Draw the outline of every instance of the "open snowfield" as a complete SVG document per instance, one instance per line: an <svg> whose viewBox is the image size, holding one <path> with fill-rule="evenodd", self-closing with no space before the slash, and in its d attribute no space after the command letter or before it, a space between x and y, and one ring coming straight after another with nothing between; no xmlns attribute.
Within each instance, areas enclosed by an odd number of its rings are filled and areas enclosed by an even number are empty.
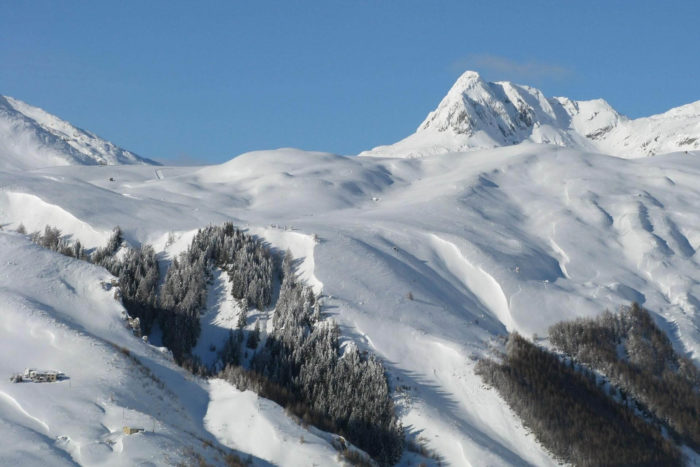
<svg viewBox="0 0 700 467"><path fill-rule="evenodd" d="M91 247L105 241L112 227L119 224L131 244L152 243L165 261L186 247L196 228L229 220L298 257L301 277L323 295L324 312L339 323L344 337L377 354L385 363L409 437L420 437L450 465L556 465L493 391L485 389L473 371L474 357L486 354L507 331L545 335L548 326L560 320L593 315L636 300L651 310L678 350L700 362L700 271L696 252L700 245L700 153L684 152L639 159L625 159L547 145L525 143L516 146L419 158L346 157L287 149L247 153L218 166L157 168L151 166L57 167L21 172L0 172L0 222L6 232L23 223L30 232L50 222ZM20 458L42 463L119 464L145 462L159 464L182 458L182 446L191 446L216 463L217 450L204 448L197 436L275 464L306 465L338 462L327 438L310 433L289 419L281 408L217 381L199 382L171 363L167 356L131 335L123 325L121 306L99 284L110 276L104 270L39 249L17 234L0 234L0 308L2 312L0 406L2 464ZM220 274L212 285L203 336L214 345L236 321L235 304L226 301L226 279ZM10 384L6 377L29 366L60 369L71 378L56 384ZM110 347L109 341L127 348L164 383L164 388L141 374L139 367ZM123 424L146 427L148 432L126 438L120 431Z"/></svg>

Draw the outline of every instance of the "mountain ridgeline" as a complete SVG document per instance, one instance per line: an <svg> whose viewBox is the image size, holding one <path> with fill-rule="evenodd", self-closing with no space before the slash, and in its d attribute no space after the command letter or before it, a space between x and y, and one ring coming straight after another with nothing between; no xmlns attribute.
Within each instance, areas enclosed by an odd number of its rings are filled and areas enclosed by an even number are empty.
<svg viewBox="0 0 700 467"><path fill-rule="evenodd" d="M477 72L467 71L456 82L439 104L419 126L415 133L392 145L378 147L360 154L369 156L416 157L452 152L459 152L513 145L525 142L548 144L628 158L637 158L678 151L694 151L700 149L700 101L670 110L662 114L636 119L630 119L619 113L602 99L578 101L563 97L548 98L538 89L509 82L486 82Z"/></svg>
<svg viewBox="0 0 700 467"><path fill-rule="evenodd" d="M61 119L43 110L7 96L0 96L0 170L28 170L45 167L68 165L84 165L157 164L154 161L144 158L111 143L88 131L80 129Z"/></svg>
<svg viewBox="0 0 700 467"><path fill-rule="evenodd" d="M628 158L638 158L673 152L700 151L700 101L671 109L661 114L634 119L622 115L603 99L575 100L564 97L546 97L539 89L506 81L487 82L476 71L467 71L461 75L438 105L418 127L415 133L396 143L361 152L361 156L397 157L408 158L509 146L526 142L553 145ZM0 96L0 170L28 170L59 165L157 164L77 127L43 110L8 96Z"/></svg>

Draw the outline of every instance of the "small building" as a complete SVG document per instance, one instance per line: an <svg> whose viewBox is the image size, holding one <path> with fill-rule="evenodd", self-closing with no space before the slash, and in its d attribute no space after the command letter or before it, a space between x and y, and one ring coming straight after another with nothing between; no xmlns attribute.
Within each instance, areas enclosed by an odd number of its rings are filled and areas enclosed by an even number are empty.
<svg viewBox="0 0 700 467"><path fill-rule="evenodd" d="M132 427L128 426L124 426L123 429L123 433L127 435L130 435L141 432L144 432L144 428Z"/></svg>
<svg viewBox="0 0 700 467"><path fill-rule="evenodd" d="M53 370L40 370L28 368L23 373L15 374L11 376L10 380L17 383L26 381L37 382L55 382L65 377L65 375L61 372Z"/></svg>
<svg viewBox="0 0 700 467"><path fill-rule="evenodd" d="M50 370L25 369L24 379L25 378L34 382L54 382L58 380L60 375L58 371Z"/></svg>

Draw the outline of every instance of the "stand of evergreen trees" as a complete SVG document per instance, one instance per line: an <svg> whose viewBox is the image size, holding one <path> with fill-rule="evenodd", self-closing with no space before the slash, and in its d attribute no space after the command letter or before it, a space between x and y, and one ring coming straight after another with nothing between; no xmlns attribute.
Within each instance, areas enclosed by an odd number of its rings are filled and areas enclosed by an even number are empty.
<svg viewBox="0 0 700 467"><path fill-rule="evenodd" d="M256 386L267 396L286 406L302 418L330 431L341 434L383 464L393 464L400 458L403 448L403 429L396 417L383 365L373 356L362 355L353 344L342 353L338 342L339 330L335 323L321 318L319 301L310 288L301 284L293 272L291 255L286 253L282 269L283 280L273 319L273 330L252 359L250 373L237 367L240 352L231 351L231 346L240 345L242 338L232 335L224 351L231 358L222 376L240 387Z"/></svg>
<svg viewBox="0 0 700 467"><path fill-rule="evenodd" d="M98 248L90 255L86 254L79 241L72 243L62 236L59 229L47 225L43 232L34 232L30 237L35 243L68 256L89 261L105 268L118 278L122 301L130 316L140 318L142 333L149 334L156 319L163 333L163 342L172 352L177 362L181 364L186 361L194 368L199 367L190 352L195 345L200 333L200 313L206 304L207 288L214 266L226 271L232 282L232 296L263 309L271 303L274 264L272 256L263 242L237 229L230 222L220 226L210 226L198 231L187 250L174 259L166 274L160 294L158 293L159 273L157 258L152 247L147 244L138 249L125 246L121 229L115 228L105 247ZM116 255L121 248L125 248L124 254Z"/></svg>
<svg viewBox="0 0 700 467"><path fill-rule="evenodd" d="M675 352L667 335L658 328L647 310L635 303L628 307L624 307L616 314L606 312L597 318L558 323L549 329L550 341L560 350L569 355L575 360L604 374L624 397L633 397L641 410L648 411L665 424L670 433L695 449L700 449L700 372L693 362Z"/></svg>
<svg viewBox="0 0 700 467"><path fill-rule="evenodd" d="M261 345L260 327L244 336L248 303L263 311L271 303L276 260L263 242L226 223L222 226L210 226L198 231L187 250L172 261L158 294L159 268L153 247L129 248L117 254L124 245L121 231L117 226L105 247L96 249L89 257L77 243L73 244L62 238L59 230L47 226L43 234L33 234L32 239L39 244L59 252L103 266L118 278L123 304L132 317L139 317L143 333L148 334L156 320L161 327L164 344L172 351L176 361L190 370L206 374L209 369L203 369L191 352L200 334L200 315L206 304L208 286L215 266L225 271L231 280L233 297L239 300L243 308L237 330L231 332L219 355L226 368L220 375L241 389L250 389L283 405L307 422L344 436L385 466L399 461L403 448L403 429L397 419L383 365L373 356L360 353L353 344L342 351L339 344L339 328L332 321L322 319L320 302L311 289L300 282L293 272L291 254L285 254L280 271L282 282L272 321L273 329ZM241 357L245 349L254 353L247 369Z"/></svg>
<svg viewBox="0 0 700 467"><path fill-rule="evenodd" d="M209 226L198 231L187 250L174 259L166 274L160 297L161 312L159 321L163 334L163 342L171 350L177 359L191 358L190 351L195 346L200 333L200 314L206 303L208 284L212 275L213 268L217 267L227 272L232 284L232 294L234 298L255 304L261 310L270 305L272 294L273 271L274 267L272 255L262 241L235 228L232 223L226 223L222 226Z"/></svg>
<svg viewBox="0 0 700 467"><path fill-rule="evenodd" d="M508 338L505 354L501 362L485 359L477 363L477 372L487 384L494 387L542 444L556 456L565 461L579 466L626 465L665 466L682 465L682 457L677 447L662 435L656 427L637 416L632 408L615 402L597 383L595 375L588 370L578 369L569 362L562 361L558 356L527 341L516 333L511 333Z"/></svg>
<svg viewBox="0 0 700 467"><path fill-rule="evenodd" d="M160 274L155 252L150 245L144 245L140 248L126 247L120 260L116 254L124 245L123 236L120 227L115 228L105 247L97 249L86 259L106 269L118 278L122 302L131 317L139 317L142 334L149 334L153 323L158 317L161 311L158 302L158 286Z"/></svg>

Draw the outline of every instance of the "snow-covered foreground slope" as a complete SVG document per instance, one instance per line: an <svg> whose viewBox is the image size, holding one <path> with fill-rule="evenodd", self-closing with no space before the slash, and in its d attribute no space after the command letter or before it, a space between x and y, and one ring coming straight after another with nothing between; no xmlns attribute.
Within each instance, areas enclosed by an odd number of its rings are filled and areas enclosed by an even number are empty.
<svg viewBox="0 0 700 467"><path fill-rule="evenodd" d="M337 452L329 445L330 437L322 432L311 433L287 418L282 408L249 392L242 392L221 381L206 382L196 378L175 365L167 354L135 337L125 326L123 306L114 298L114 289L105 286L112 278L104 269L39 248L18 234L0 233L0 375L0 425L3 435L0 439L0 465L194 465L201 460L214 465L224 465L227 454L234 452L244 459L251 458L256 465L283 464L287 458L297 465L305 465L305 459L315 459L323 465L335 464ZM53 383L9 382L9 375L22 372L27 367L65 372L66 379ZM246 433L246 438L226 443L240 451L234 451L217 442L217 438L227 442L232 433ZM298 454L286 458L283 446L297 446L303 438L305 444ZM124 426L143 428L144 432L131 435L123 434Z"/></svg>
<svg viewBox="0 0 700 467"><path fill-rule="evenodd" d="M24 170L50 166L73 165L155 164L154 162L140 157L109 142L88 131L77 128L65 121L48 113L43 110L7 96L0 96L0 170Z"/></svg>
<svg viewBox="0 0 700 467"><path fill-rule="evenodd" d="M486 465L555 464L493 391L485 389L473 373L474 357L486 354L506 331L545 335L548 326L560 320L593 315L636 300L651 310L678 350L700 362L700 270L696 251L700 246L700 155L681 153L629 160L546 145L525 145L416 159L345 157L286 149L245 154L219 166L196 168L101 167L59 167L20 174L0 172L0 222L8 229L16 228L29 213L24 203L42 200L62 223L63 231L78 237L87 224L96 232L107 232L118 223L131 243L150 242L161 250L172 232L170 255L185 247L195 228L228 220L263 237L276 249L291 248L300 259L302 276L324 294L324 312L339 322L343 335L384 359L409 437L421 437L451 465ZM223 426L221 419L248 399L215 385L217 392L197 398L199 422L222 443L276 463L286 463L270 453L309 448L283 438L265 440L266 448L251 446L249 435L239 426ZM46 285L28 285L24 295L41 296L40 287L62 287L58 278L46 278ZM209 316L215 325L230 323L234 312L221 300L222 316ZM26 334L15 339L18 348L32 349ZM5 372L22 366L3 356ZM266 419L287 423L268 411ZM51 426L46 417L29 412ZM254 426L265 427L267 422L256 420Z"/></svg>
<svg viewBox="0 0 700 467"><path fill-rule="evenodd" d="M628 158L636 158L678 151L700 150L700 101L673 109L659 115L631 120L617 112L605 100L576 101L563 97L546 98L539 89L507 82L486 82L476 72L466 71L456 82L434 111L430 113L414 134L392 145L378 147L361 154L371 156L414 157L506 146L526 142L552 144L587 151L593 151Z"/></svg>
<svg viewBox="0 0 700 467"><path fill-rule="evenodd" d="M2 315L0 373L0 419L3 435L0 445L0 463L7 465L28 465L50 462L65 465L120 465L144 463L165 464L187 460L186 447L191 445L197 452L202 451L200 438L208 435L202 427L199 412L206 410L207 393L205 386L197 383L158 352L134 337L125 327L120 303L113 298L114 290L105 290L101 283L110 281L111 276L102 269L43 250L17 235L2 233L0 237L0 308ZM7 378L13 373L36 367L63 371L68 379L55 383L10 383ZM146 432L130 436L122 434L123 425L145 428ZM215 450L201 453L212 460L219 456Z"/></svg>

